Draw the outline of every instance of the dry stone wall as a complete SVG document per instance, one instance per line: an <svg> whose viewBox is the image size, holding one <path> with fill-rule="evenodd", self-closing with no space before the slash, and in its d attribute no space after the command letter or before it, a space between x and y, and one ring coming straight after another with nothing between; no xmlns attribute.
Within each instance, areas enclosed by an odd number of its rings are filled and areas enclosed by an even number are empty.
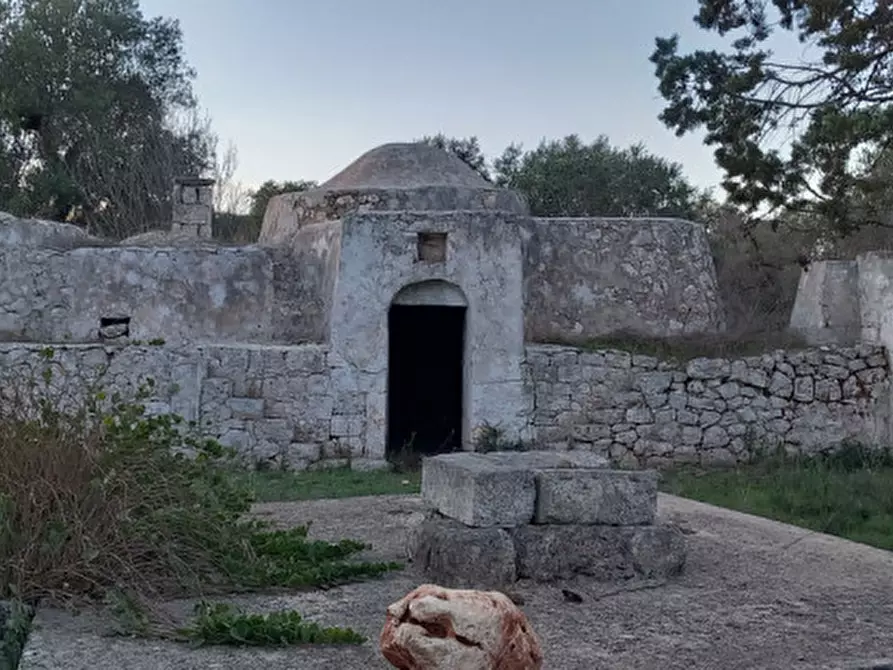
<svg viewBox="0 0 893 670"><path fill-rule="evenodd" d="M616 463L657 466L677 462L726 463L740 461L759 446L783 445L790 450L811 453L851 440L872 444L886 442L890 381L886 353L880 347L825 347L793 352L782 351L738 359L698 358L682 364L619 351L590 351L555 345L532 345L527 348L527 380L534 397L533 430L541 449L588 449L611 456Z"/></svg>
<svg viewBox="0 0 893 670"><path fill-rule="evenodd" d="M779 444L809 454L851 440L872 444L890 444L890 377L885 350L874 346L819 348L734 359L702 358L679 364L619 351L589 351L556 345L529 345L523 371L531 408L530 429L538 449L583 449L607 456L620 465L661 466L674 462L729 463L743 459L757 447ZM147 411L177 414L238 451L245 462L257 467L284 467L295 470L349 464L356 468L382 467L384 454L375 450L369 436L379 431L378 392L347 383L343 370L325 345L133 345L0 343L0 391L22 389L29 379L40 382L43 369L52 368L51 391L60 403L70 402L99 382L106 391L133 394L140 383L150 378L155 382Z"/></svg>
<svg viewBox="0 0 893 670"><path fill-rule="evenodd" d="M663 337L722 331L725 326L724 311L719 296L713 262L704 226L693 222L672 219L546 218L527 219L524 224L528 239L525 244L524 281L525 339L529 342L560 342L570 336L588 338L626 332L655 337Z"/></svg>
<svg viewBox="0 0 893 670"><path fill-rule="evenodd" d="M182 347L141 345L121 346L80 344L49 347L40 344L0 343L0 387L24 390L32 379L40 385L44 369L53 370L49 393L60 403L75 403L98 384L109 393L117 391L130 398L147 378L154 380L152 396L146 404L149 413L173 413L198 424L206 434L218 439L226 446L235 447L245 462L257 467L284 467L295 470L352 463L354 467L373 467L382 463L365 455L366 401L363 393L339 391L332 386L327 347L315 345L289 346L216 346Z"/></svg>

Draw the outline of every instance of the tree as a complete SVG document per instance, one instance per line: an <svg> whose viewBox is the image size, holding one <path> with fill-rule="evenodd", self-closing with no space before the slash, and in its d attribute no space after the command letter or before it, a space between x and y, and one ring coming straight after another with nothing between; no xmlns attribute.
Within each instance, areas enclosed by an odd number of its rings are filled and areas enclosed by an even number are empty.
<svg viewBox="0 0 893 670"><path fill-rule="evenodd" d="M191 85L194 74L184 60L180 27L175 20L142 17L137 0L0 0L0 176L6 188L0 187L0 207L22 215L77 220L95 233L122 237L167 223L169 216L173 176L201 174L212 167L214 140L208 122L198 116Z"/></svg>
<svg viewBox="0 0 893 670"><path fill-rule="evenodd" d="M558 141L543 142L535 149L525 153L519 145L510 145L494 163L495 180L497 184L518 190L526 196L532 213L537 216L674 216L690 218L697 216L699 205L707 196L698 192L683 176L681 166L651 154L640 144L624 149L614 148L603 135L587 146L575 134Z"/></svg>
<svg viewBox="0 0 893 670"><path fill-rule="evenodd" d="M256 222L259 231L262 222L270 199L275 196L280 194L305 191L314 188L318 185L317 182L304 180L279 182L272 180L268 180L251 194L251 202L249 214L252 220Z"/></svg>
<svg viewBox="0 0 893 670"><path fill-rule="evenodd" d="M251 203L252 195L240 182L236 181L235 174L238 168L238 151L234 144L229 143L223 153L219 154L215 151L216 158L212 174L215 181L213 204L214 212L243 215Z"/></svg>
<svg viewBox="0 0 893 670"><path fill-rule="evenodd" d="M787 210L811 215L831 226L836 233L847 233L864 224L890 225L892 212L869 207L874 193L889 187L879 180L873 167L893 146L893 3L866 0L699 0L700 10L694 20L699 26L731 40L731 51L699 50L680 55L678 35L658 39L651 58L666 105L659 118L679 135L703 129L706 143L715 147L715 159L725 174L723 183L731 201L749 213ZM805 48L801 59L789 62L775 57L768 40L779 33L795 37Z"/></svg>
<svg viewBox="0 0 893 670"><path fill-rule="evenodd" d="M268 204L271 198L284 193L301 192L316 187L318 182L304 180L279 182L272 180L268 180L255 190L248 193L247 197L248 205L248 212L243 214L241 210L215 211L214 230L217 238L230 243L251 244L255 243L259 236Z"/></svg>
<svg viewBox="0 0 893 670"><path fill-rule="evenodd" d="M428 144L445 150L461 159L487 181L493 181L487 164L487 160L482 151L477 137L473 136L466 138L450 138L441 133L433 136L426 136L416 141Z"/></svg>

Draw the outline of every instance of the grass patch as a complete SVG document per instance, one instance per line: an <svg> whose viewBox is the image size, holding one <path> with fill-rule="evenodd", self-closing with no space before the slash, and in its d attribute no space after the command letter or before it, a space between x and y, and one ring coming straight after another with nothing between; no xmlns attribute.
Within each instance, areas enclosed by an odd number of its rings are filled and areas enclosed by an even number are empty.
<svg viewBox="0 0 893 670"><path fill-rule="evenodd" d="M396 472L388 470L370 471L357 471L346 468L336 468L324 470L301 472L266 471L240 472L234 476L240 483L251 490L257 502L281 502L336 498L397 494L417 494L420 489L420 472Z"/></svg>
<svg viewBox="0 0 893 670"><path fill-rule="evenodd" d="M394 456L389 470L356 471L346 467L300 472L265 470L250 472L238 471L233 475L236 481L253 491L256 502L283 502L382 495L420 494L422 455L413 449L410 442ZM502 429L485 423L478 431L475 437L475 451L483 453L498 451L522 451L530 449L530 445L506 439Z"/></svg>
<svg viewBox="0 0 893 670"><path fill-rule="evenodd" d="M593 351L608 350L624 351L636 355L652 356L661 360L684 362L700 357L719 358L727 358L755 356L781 349L790 350L807 348L805 341L793 333L777 332L738 334L723 333L719 334L695 335L672 338L653 338L637 334L622 332L591 339L568 339L556 340L548 343L568 345Z"/></svg>
<svg viewBox="0 0 893 670"><path fill-rule="evenodd" d="M306 527L280 531L248 514L254 496L250 488L232 477L236 454L199 435L195 427L172 415L148 416L140 402L153 394L151 381L137 391L135 403L94 389L79 388L71 398L72 383L55 362L51 347L43 353L45 367L32 377L19 376L16 384L0 383L0 599L15 597L28 604L43 602L65 606L101 604L118 617L121 632L178 638L183 623L166 620L158 603L171 598L201 598L233 592L280 587L324 587L375 577L400 567L397 563L358 562L356 556L366 545L349 540L333 543L308 540ZM276 621L288 623L298 637L297 618L285 615ZM195 631L208 630L197 622Z"/></svg>
<svg viewBox="0 0 893 670"><path fill-rule="evenodd" d="M777 454L765 455L748 464L725 470L681 469L664 473L662 489L669 493L785 522L893 551L893 452L889 450L873 450L859 446L846 445L833 454L811 457Z"/></svg>

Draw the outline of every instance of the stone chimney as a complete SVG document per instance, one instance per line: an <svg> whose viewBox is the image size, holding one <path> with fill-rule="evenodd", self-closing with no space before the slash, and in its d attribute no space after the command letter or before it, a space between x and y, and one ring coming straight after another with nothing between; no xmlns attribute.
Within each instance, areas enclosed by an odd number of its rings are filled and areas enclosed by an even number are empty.
<svg viewBox="0 0 893 670"><path fill-rule="evenodd" d="M212 230L213 209L212 202L214 180L194 177L178 177L174 181L172 223L171 232L175 234L183 234L203 238L212 238Z"/></svg>

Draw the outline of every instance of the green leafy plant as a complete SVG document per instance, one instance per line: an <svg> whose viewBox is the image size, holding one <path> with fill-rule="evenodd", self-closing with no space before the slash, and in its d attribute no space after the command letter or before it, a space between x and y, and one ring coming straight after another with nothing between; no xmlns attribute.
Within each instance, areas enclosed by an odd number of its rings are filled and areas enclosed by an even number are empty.
<svg viewBox="0 0 893 670"><path fill-rule="evenodd" d="M236 566L243 584L260 587L272 585L286 587L329 587L358 579L373 577L402 567L400 563L370 562L351 563L347 559L368 548L365 544L351 540L344 540L335 543L308 540L306 526L293 529L257 532L250 537L250 544L255 560L247 565L241 563Z"/></svg>
<svg viewBox="0 0 893 670"><path fill-rule="evenodd" d="M306 528L280 531L249 515L252 491L232 473L237 464L235 452L198 433L195 425L175 415L147 416L142 402L151 397L156 385L149 379L135 391L135 401L102 391L98 380L76 387L51 348L42 353L43 366L3 387L0 411L0 598L18 593L25 602L42 599L64 605L86 602L104 603L117 616L123 631L168 635L173 626L154 605L159 600L271 587L326 586L377 576L402 566L395 563L370 563L354 560L365 545L351 541L332 543L308 540Z"/></svg>
<svg viewBox="0 0 893 670"><path fill-rule="evenodd" d="M254 645L272 646L277 645L327 644L361 644L367 638L348 628L324 627L317 623L304 620L300 614L294 611L278 611L265 614L255 614L245 613L227 604L201 602L196 607L196 620L193 625L180 631L185 638L204 644L249 646Z"/></svg>

